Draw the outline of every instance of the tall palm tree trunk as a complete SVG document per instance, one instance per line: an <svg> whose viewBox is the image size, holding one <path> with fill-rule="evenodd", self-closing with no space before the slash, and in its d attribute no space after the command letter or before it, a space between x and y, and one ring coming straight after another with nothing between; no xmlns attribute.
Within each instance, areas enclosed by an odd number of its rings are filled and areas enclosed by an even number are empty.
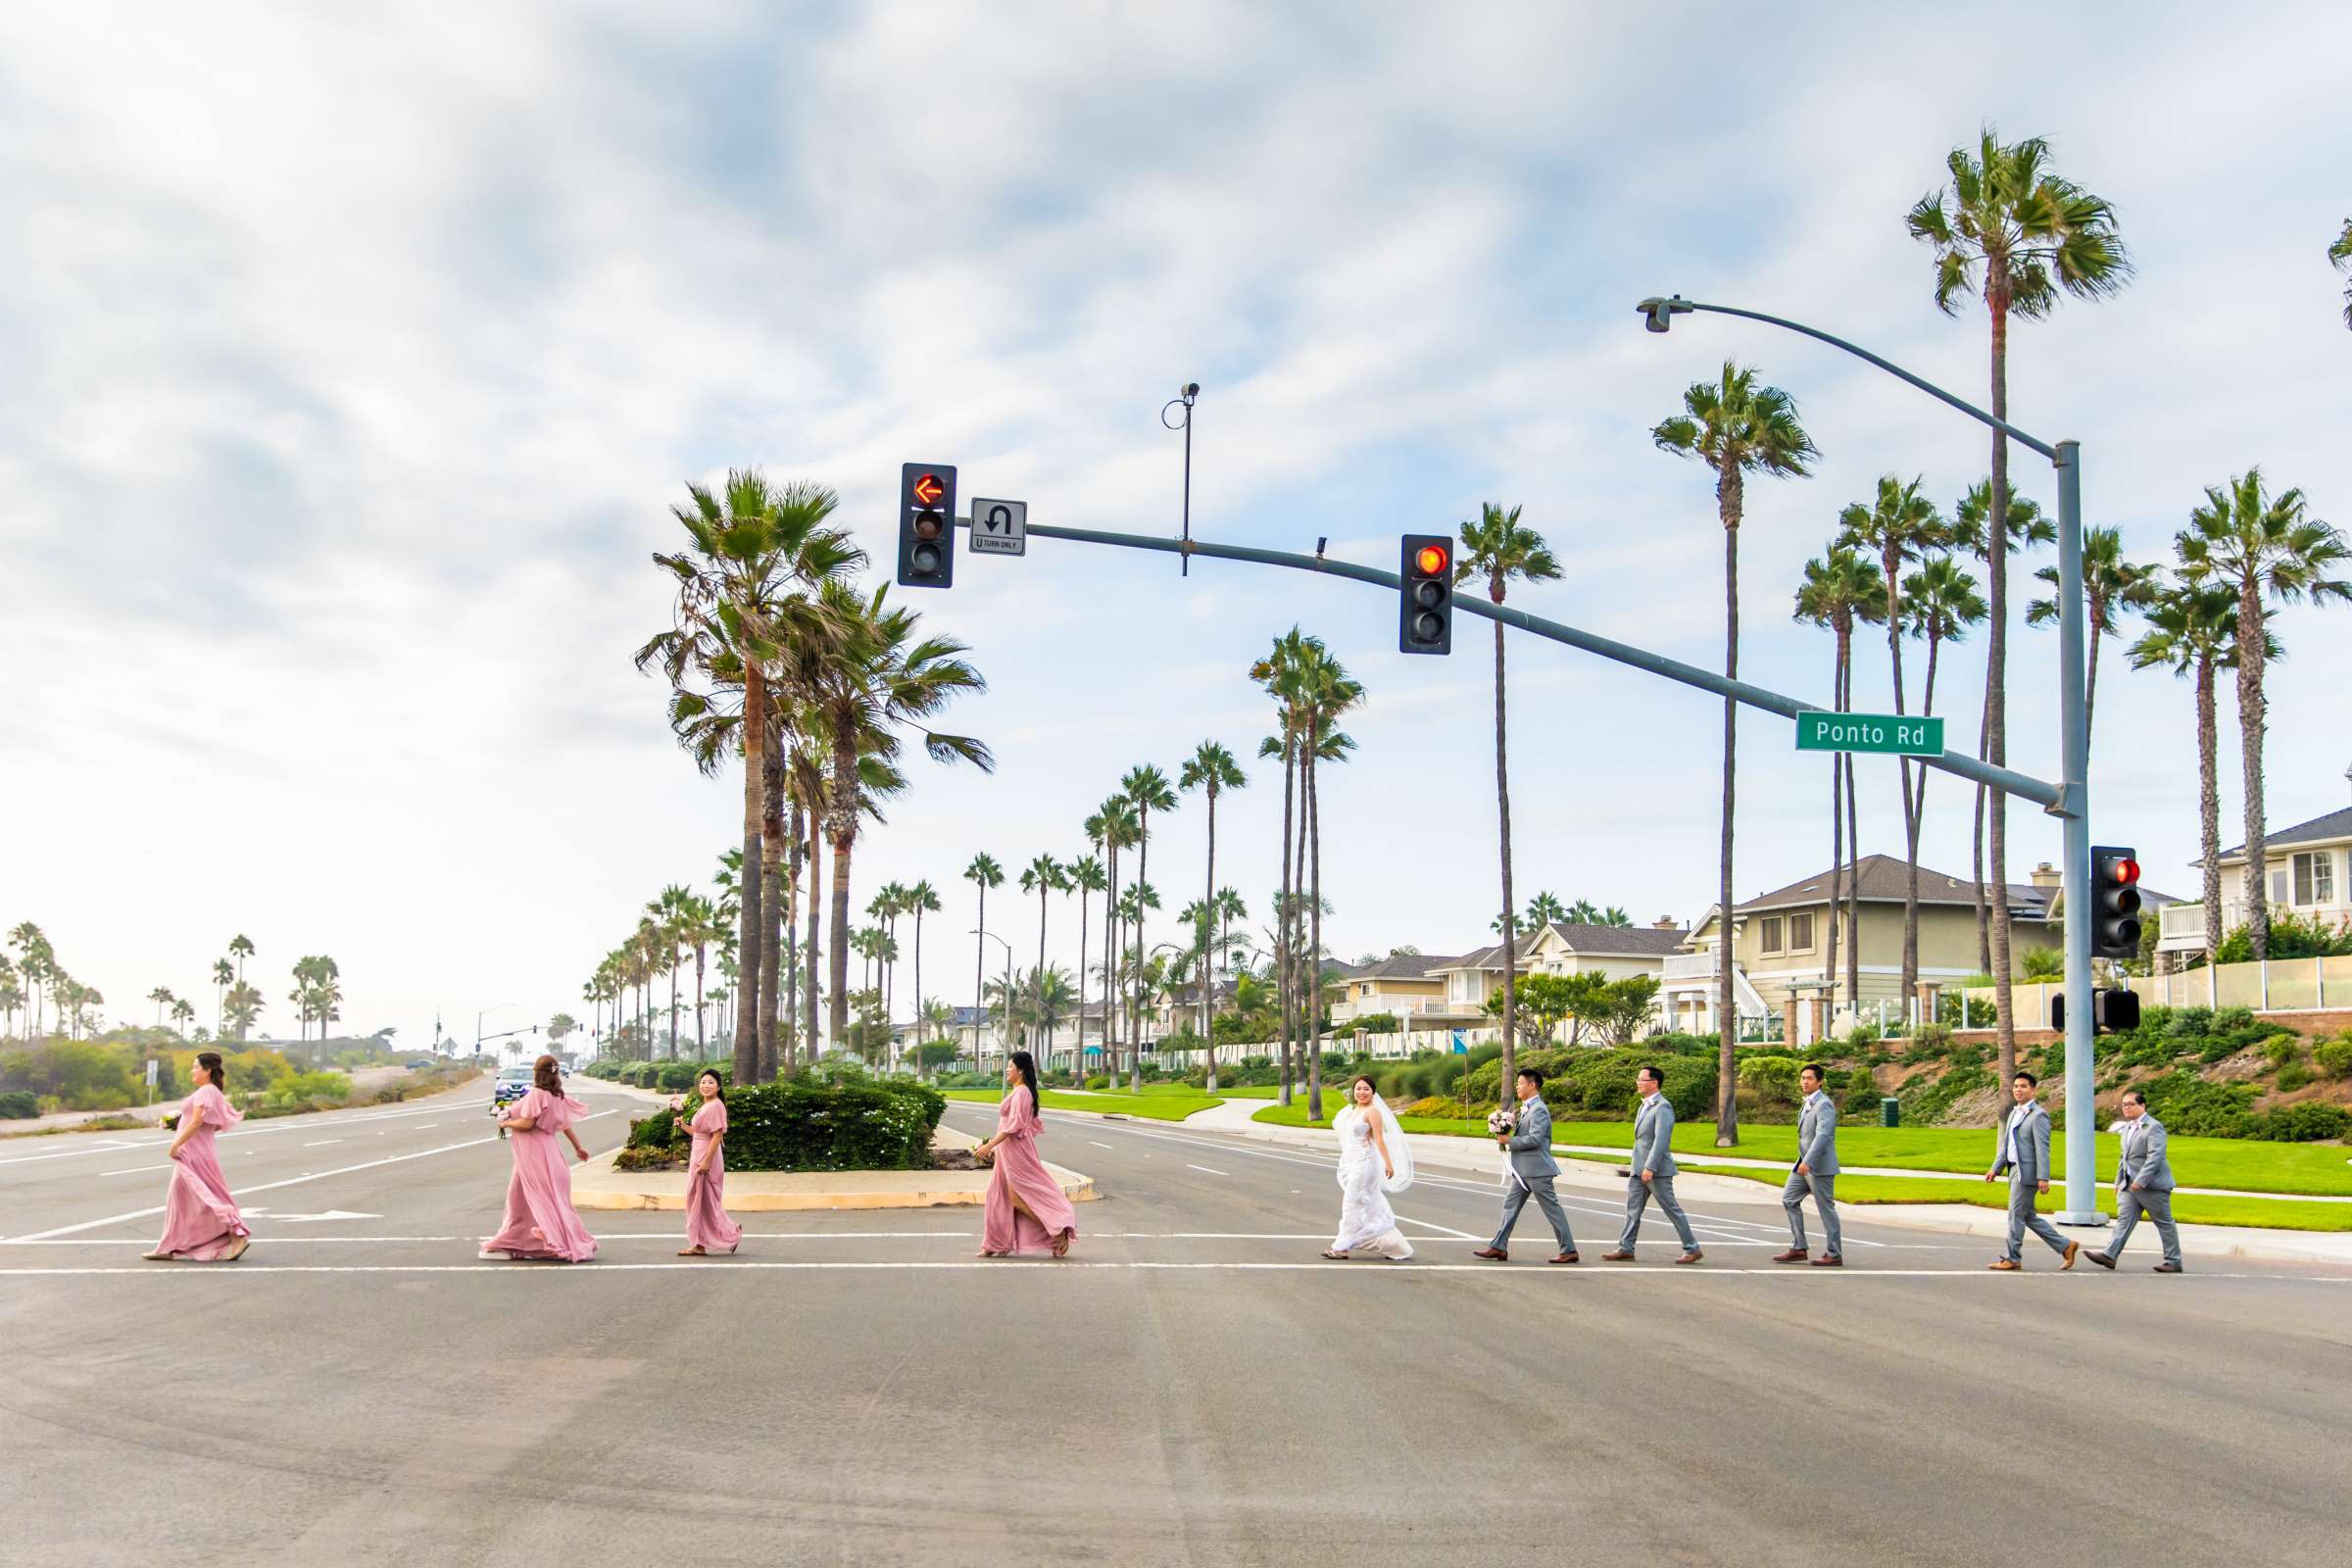
<svg viewBox="0 0 2352 1568"><path fill-rule="evenodd" d="M1846 753L1837 752L1833 754L1832 781L1833 820L1833 864L1828 910L1824 976L1829 1012L1834 1012L1841 915L1840 905L1845 874L1842 779ZM1847 699L1845 675L1849 627L1841 622L1835 624L1836 642L1832 703L1838 711L1846 710ZM1827 1013L1822 1023L1826 1034Z"/></svg>
<svg viewBox="0 0 2352 1568"><path fill-rule="evenodd" d="M1279 901L1276 912L1278 1007L1281 1031L1280 1102L1287 1105L1293 1102L1291 963L1289 936L1293 917L1293 871L1292 849L1296 740L1287 712L1284 721L1284 803L1282 826L1282 858Z"/></svg>
<svg viewBox="0 0 2352 1568"><path fill-rule="evenodd" d="M848 966L851 913L849 870L857 828L858 781L853 725L835 722L833 770L829 783L830 834L833 858L830 934L830 1034L838 1044L848 1033L849 971Z"/></svg>
<svg viewBox="0 0 2352 1568"><path fill-rule="evenodd" d="M914 909L914 1008L916 1023L916 1038L918 1046L922 1043L922 1016L925 1009L925 1002L921 985L922 918L923 911L919 903Z"/></svg>
<svg viewBox="0 0 2352 1568"><path fill-rule="evenodd" d="M1202 909L1203 913L1200 1037L1207 1051L1208 1071L1206 1081L1208 1089L1213 1092L1216 1082L1213 1037L1214 1001L1213 990L1213 949L1208 940L1216 931L1214 860L1215 853L1215 815L1218 787L1213 775L1205 784L1207 829L1206 872Z"/></svg>
<svg viewBox="0 0 2352 1568"><path fill-rule="evenodd" d="M776 1076L779 996L783 984L781 927L785 914L782 882L787 854L784 839L785 761L782 731L773 714L766 713L760 726L764 729L763 771L766 786L762 813L762 852L760 864L762 915L755 1062L756 1082L766 1082Z"/></svg>
<svg viewBox="0 0 2352 1568"><path fill-rule="evenodd" d="M767 707L766 680L757 661L746 661L741 737L745 758L740 926L738 944L739 989L747 983L757 989L760 973L761 891L758 870L760 862L765 780L765 725L758 720ZM738 1008L733 1053L733 1080L738 1083L756 1082L759 1067L756 1009Z"/></svg>
<svg viewBox="0 0 2352 1568"><path fill-rule="evenodd" d="M1972 841L1973 845L1973 885L1980 971L1989 975L1992 969L1990 939L1990 914L1984 877L1984 836L1987 787L1981 783L1976 786ZM1986 755L1985 736L1981 724L1977 758L1983 761Z"/></svg>
<svg viewBox="0 0 2352 1568"><path fill-rule="evenodd" d="M1085 1057L1084 1025L1088 981L1086 958L1090 934L1090 889L1081 884L1081 927L1078 974L1078 1000L1075 1043L1073 1049L1072 1073L1079 1087L1083 1087Z"/></svg>
<svg viewBox="0 0 2352 1568"><path fill-rule="evenodd" d="M2267 706L2264 690L2266 629L2256 580L2249 574L2240 586L2237 623L2238 662L2236 685L2239 714L2245 824L2244 899L2252 957L2258 962L2267 959L2268 921L2267 901L2267 846L2263 767Z"/></svg>
<svg viewBox="0 0 2352 1568"><path fill-rule="evenodd" d="M1987 557L1989 621L1985 716L1986 760L1999 767L2006 762L2005 686L2007 581L2008 443L2003 429L1993 429ZM1997 1082L2006 1087L2015 1071L2015 1029L2011 981L2012 938L2006 866L2007 833L2005 792L1987 791L1989 926L1997 1035ZM1991 398L1994 419L2007 421L2006 352L2009 299L1998 273L1989 300L1991 315Z"/></svg>
<svg viewBox="0 0 2352 1568"><path fill-rule="evenodd" d="M1120 1070L1118 1014L1119 1010L1120 926L1117 909L1119 881L1117 844L1109 843L1106 848L1107 879L1103 948L1104 978L1103 993L1103 1061L1105 1077L1115 1082Z"/></svg>
<svg viewBox="0 0 2352 1568"><path fill-rule="evenodd" d="M1515 1018L1516 969L1516 932L1507 775L1507 725L1503 622L1494 621L1495 751L1501 900L1502 1011L1502 1051L1497 1088L1507 1103L1514 1090L1516 1045ZM1498 581L1490 596L1498 603L1503 599Z"/></svg>
<svg viewBox="0 0 2352 1568"><path fill-rule="evenodd" d="M787 850L784 890L785 900L783 926L785 948L782 966L780 1029L774 1066L777 1071L790 1072L798 1065L799 975L800 944L797 919L805 856L803 806L796 793L792 798L786 826Z"/></svg>
<svg viewBox="0 0 2352 1568"><path fill-rule="evenodd" d="M1306 750L1306 814L1309 825L1310 863L1309 880L1309 917L1312 929L1307 946L1307 967L1308 1114L1311 1122L1322 1121L1321 1081L1321 992L1319 803L1315 758L1320 739L1320 723L1310 730L1310 744Z"/></svg>
<svg viewBox="0 0 2352 1568"><path fill-rule="evenodd" d="M1141 1050L1143 1039L1147 911L1141 890L1148 888L1149 807L1139 804L1139 857L1137 880L1138 895L1135 905L1134 952L1136 964L1130 1057L1130 1085L1133 1092L1141 1092Z"/></svg>
<svg viewBox="0 0 2352 1568"><path fill-rule="evenodd" d="M1920 833L1918 791L1924 791L1925 765L1915 769L1909 757L1898 757L1898 777L1906 852L1904 910L1897 1016L1908 1020L1917 986L1919 962L1919 873L1917 849ZM1887 633L1895 715L1901 716L1907 713L1901 653L1900 600L1898 587L1900 563L1892 547L1883 551L1887 602Z"/></svg>
<svg viewBox="0 0 2352 1568"><path fill-rule="evenodd" d="M695 983L695 1012L697 1023L697 1061L708 1060L708 1044L706 1032L706 1005L704 997L705 981L706 950L699 940L696 947Z"/></svg>
<svg viewBox="0 0 2352 1568"><path fill-rule="evenodd" d="M808 823L809 844L808 864L808 888L807 902L805 955L805 1015L807 1022L806 1055L812 1068L819 1057L820 1044L818 1020L820 945L820 913L823 904L822 877L823 865L822 813L811 807Z"/></svg>
<svg viewBox="0 0 2352 1568"><path fill-rule="evenodd" d="M2198 654L2195 681L2196 714L2199 762L2202 894L2207 964L2217 963L2224 936L2222 908L2221 847L2219 820L2215 657L2209 650Z"/></svg>
<svg viewBox="0 0 2352 1568"><path fill-rule="evenodd" d="M982 1067L985 1059L981 1037L981 1023L985 1016L985 904L987 884L983 881L975 884L978 890L978 928L975 934L975 1010L973 1052L975 1069Z"/></svg>
<svg viewBox="0 0 2352 1568"><path fill-rule="evenodd" d="M1723 760L1719 848L1719 917L1720 955L1717 982L1719 1036L1719 1067L1717 1147L1731 1147L1737 1143L1735 1050L1739 1032L1734 979L1737 956L1734 939L1734 850L1737 703L1727 696L1723 715ZM1720 484L1726 543L1725 560L1726 609L1726 676L1736 679L1739 644L1737 541L1740 500L1740 469L1727 466ZM1496 627L1498 651L1501 627Z"/></svg>

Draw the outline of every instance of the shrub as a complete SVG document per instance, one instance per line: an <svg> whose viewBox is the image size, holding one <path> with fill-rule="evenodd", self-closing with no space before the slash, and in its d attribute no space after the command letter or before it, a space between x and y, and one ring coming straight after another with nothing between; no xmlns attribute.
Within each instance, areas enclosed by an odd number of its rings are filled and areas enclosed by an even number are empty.
<svg viewBox="0 0 2352 1568"><path fill-rule="evenodd" d="M2328 1102L2308 1102L2279 1108L2264 1115L2247 1118L2243 1137L2284 1142L2313 1142L2344 1137L2352 1118L2342 1106Z"/></svg>
<svg viewBox="0 0 2352 1568"><path fill-rule="evenodd" d="M1352 1027L1368 1034L1384 1035L1398 1033L1401 1029L1401 1020L1395 1012L1382 1012L1362 1016L1353 1021Z"/></svg>
<svg viewBox="0 0 2352 1568"><path fill-rule="evenodd" d="M1867 1067L1854 1069L1848 1079L1839 1107L1842 1115L1848 1117L1875 1116L1884 1096L1873 1073Z"/></svg>
<svg viewBox="0 0 2352 1568"><path fill-rule="evenodd" d="M1458 1100L1440 1097L1431 1097L1416 1101L1396 1110L1399 1116L1413 1116L1460 1120L1463 1110L1462 1102Z"/></svg>
<svg viewBox="0 0 2352 1568"><path fill-rule="evenodd" d="M2304 1088L2314 1080L2316 1075L2310 1066L2300 1061L2293 1061L2278 1070L2276 1080L2276 1087L2279 1092L2288 1093Z"/></svg>
<svg viewBox="0 0 2352 1568"><path fill-rule="evenodd" d="M2293 1064L2298 1064L2301 1054L2301 1044L2299 1038L2288 1036L2269 1040L2264 1049L2265 1059L2272 1068L2282 1071Z"/></svg>
<svg viewBox="0 0 2352 1568"><path fill-rule="evenodd" d="M928 1168L932 1134L948 1102L942 1095L909 1079L858 1079L827 1085L804 1076L728 1092L727 1164L734 1170L826 1170ZM628 1169L684 1152L685 1130L665 1107L632 1126L628 1144L638 1153Z"/></svg>
<svg viewBox="0 0 2352 1568"><path fill-rule="evenodd" d="M1953 1030L1949 1024L1938 1022L1921 1024L1913 1031L1905 1054L1912 1056L1936 1056L1948 1053L1952 1044Z"/></svg>
<svg viewBox="0 0 2352 1568"><path fill-rule="evenodd" d="M270 1092L272 1098L281 1097L290 1100L336 1103L348 1101L351 1093L351 1080L347 1074L330 1071L314 1071L293 1074L273 1087Z"/></svg>
<svg viewBox="0 0 2352 1568"><path fill-rule="evenodd" d="M2352 1075L2352 1031L2337 1038L2318 1043L2313 1049L2313 1056L2320 1069L2332 1078L2340 1079Z"/></svg>
<svg viewBox="0 0 2352 1568"><path fill-rule="evenodd" d="M0 1119L29 1118L39 1114L38 1097L28 1090L13 1090L0 1093Z"/></svg>
<svg viewBox="0 0 2352 1568"><path fill-rule="evenodd" d="M2246 1028L2255 1022L2252 1009L2244 1006L2233 1006L2220 1009L2213 1014L2208 1031L2217 1034L2224 1034Z"/></svg>
<svg viewBox="0 0 2352 1568"><path fill-rule="evenodd" d="M2256 1090L2249 1084L2209 1082L2187 1072L2176 1070L2141 1085L2149 1109L2160 1117L2170 1132L2183 1136L2243 1137Z"/></svg>
<svg viewBox="0 0 2352 1568"><path fill-rule="evenodd" d="M1740 1084L1754 1091L1768 1103L1793 1104L1798 1097L1797 1077L1800 1064L1795 1057L1776 1054L1749 1056L1738 1062L1737 1074Z"/></svg>

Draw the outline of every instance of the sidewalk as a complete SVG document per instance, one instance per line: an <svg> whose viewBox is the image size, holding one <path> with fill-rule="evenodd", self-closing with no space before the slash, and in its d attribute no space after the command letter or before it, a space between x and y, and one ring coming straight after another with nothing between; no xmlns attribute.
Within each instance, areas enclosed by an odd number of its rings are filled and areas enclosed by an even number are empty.
<svg viewBox="0 0 2352 1568"><path fill-rule="evenodd" d="M2181 1222L2179 1228L2184 1256L2316 1262L2352 1267L2352 1234L2285 1231ZM1946 1234L2003 1238L2006 1228L2006 1212L1964 1204L1840 1204L1843 1213L1854 1220ZM1265 1101L1224 1101L1172 1125L1239 1135L1266 1142L1336 1154L1338 1137L1327 1129L1271 1126L1250 1120ZM1407 1133L1405 1138L1417 1166L1468 1172L1499 1182L1508 1156L1488 1140L1441 1134ZM1677 1178L1678 1195L1687 1200L1777 1205L1769 1189L1746 1180L1687 1171ZM1605 1166L1568 1159L1556 1184L1562 1190L1623 1198L1626 1180ZM1678 1159L1785 1171L1785 1163L1678 1153ZM1875 1169L1868 1173L1904 1177L1937 1175L1960 1181L1981 1181L1965 1174ZM1555 1149L1626 1156L1627 1151L1603 1147L1558 1144ZM2077 1233L2088 1249L2105 1233L2084 1227ZM2142 1226L2146 1235L2133 1238L2153 1254L2153 1228ZM2270 1199L2283 1195L2228 1194Z"/></svg>

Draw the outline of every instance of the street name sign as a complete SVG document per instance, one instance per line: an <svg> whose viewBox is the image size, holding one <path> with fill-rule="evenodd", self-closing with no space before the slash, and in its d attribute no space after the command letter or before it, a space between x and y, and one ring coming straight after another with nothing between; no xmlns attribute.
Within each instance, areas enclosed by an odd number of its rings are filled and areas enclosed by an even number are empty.
<svg viewBox="0 0 2352 1568"><path fill-rule="evenodd" d="M1944 752L1944 718L1807 710L1797 716L1796 749L1894 755L1938 756Z"/></svg>
<svg viewBox="0 0 2352 1568"><path fill-rule="evenodd" d="M975 499L970 504L970 552L991 553L1025 556L1026 521L1026 503L1021 501Z"/></svg>

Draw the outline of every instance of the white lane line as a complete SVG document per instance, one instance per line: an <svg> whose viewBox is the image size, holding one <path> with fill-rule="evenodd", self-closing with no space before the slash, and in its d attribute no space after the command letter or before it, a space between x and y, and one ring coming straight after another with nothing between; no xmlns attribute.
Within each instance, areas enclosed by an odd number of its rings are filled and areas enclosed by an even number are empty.
<svg viewBox="0 0 2352 1568"><path fill-rule="evenodd" d="M1114 1146L1098 1142L1093 1140L1088 1140L1089 1143L1098 1148L1107 1150L1112 1150Z"/></svg>
<svg viewBox="0 0 2352 1568"><path fill-rule="evenodd" d="M1195 1164L1188 1164L1187 1168L1221 1177L1226 1176L1228 1173L1205 1166Z"/></svg>
<svg viewBox="0 0 2352 1568"><path fill-rule="evenodd" d="M971 1240L979 1231L792 1232L766 1233L746 1230L745 1239L806 1242L931 1239ZM272 1247L283 1245L385 1243L389 1244L479 1244L480 1236L323 1236L290 1233L280 1234L264 1225L255 1232ZM1288 1241L1328 1241L1326 1233L1120 1232L1089 1232L1088 1240L1132 1239ZM74 1238L0 1241L0 1246L52 1247L151 1247L151 1238ZM598 1242L676 1242L686 1233L604 1233L597 1234Z"/></svg>
<svg viewBox="0 0 2352 1568"><path fill-rule="evenodd" d="M303 1148L314 1148L340 1143L342 1139L337 1138L317 1141L304 1144Z"/></svg>
<svg viewBox="0 0 2352 1568"><path fill-rule="evenodd" d="M168 1170L172 1167L168 1163L162 1165L130 1167L109 1172L99 1173L102 1177L108 1177L128 1174Z"/></svg>
<svg viewBox="0 0 2352 1568"><path fill-rule="evenodd" d="M459 1150L498 1142L494 1135L419 1152L380 1158L331 1170L310 1173L242 1189L245 1194L265 1192L316 1180L353 1173ZM60 1237L161 1214L166 1210L163 1204L54 1229L17 1239L18 1243ZM581 1118L583 1122L618 1113L612 1109Z"/></svg>
<svg viewBox="0 0 2352 1568"><path fill-rule="evenodd" d="M382 1109L373 1107L316 1113L321 1120L291 1117L270 1119L265 1125L248 1127L217 1135L217 1141L223 1143L331 1124L345 1126L448 1113L448 1107L436 1106L425 1109ZM135 1148L160 1148L170 1144L169 1134L143 1139L102 1139L76 1143L76 1147L52 1152L0 1158L0 1166L58 1159L89 1153ZM427 1122L421 1130L439 1125ZM78 1135L64 1134L51 1136L74 1137Z"/></svg>
<svg viewBox="0 0 2352 1568"><path fill-rule="evenodd" d="M484 1277L559 1274L590 1277L658 1270L690 1270L712 1275L767 1271L827 1272L953 1271L997 1273L1009 1277L1028 1272L1020 1263L993 1260L920 1261L771 1261L737 1257L689 1262L622 1263L596 1261L581 1265L501 1262L427 1264L299 1265L239 1263L219 1265L37 1267L0 1269L0 1277L79 1276L170 1277L368 1273L372 1274L466 1273ZM1566 1271L1474 1263L1454 1264L1413 1262L1402 1268L1351 1270L1351 1278L1468 1273L1507 1279L1635 1279L1648 1281L1744 1278L1814 1279L1821 1290L1840 1289L1808 1272L1782 1267L1738 1268L1624 1267ZM1030 1266L1053 1271L1285 1272L1337 1272L1328 1261L1099 1261L1032 1259ZM1967 1269L1873 1269L1841 1272L1840 1281L1890 1279L1989 1282L1992 1273ZM2347 1285L2352 1276L2304 1278L2237 1272L2202 1273L2184 1277L2202 1281ZM2015 1277L2055 1283L2062 1275L2053 1269L2028 1272Z"/></svg>
<svg viewBox="0 0 2352 1568"><path fill-rule="evenodd" d="M1398 1222L1416 1225L1453 1237L1465 1240L1480 1240L1483 1239L1473 1234L1424 1220L1402 1215L1397 1215Z"/></svg>

